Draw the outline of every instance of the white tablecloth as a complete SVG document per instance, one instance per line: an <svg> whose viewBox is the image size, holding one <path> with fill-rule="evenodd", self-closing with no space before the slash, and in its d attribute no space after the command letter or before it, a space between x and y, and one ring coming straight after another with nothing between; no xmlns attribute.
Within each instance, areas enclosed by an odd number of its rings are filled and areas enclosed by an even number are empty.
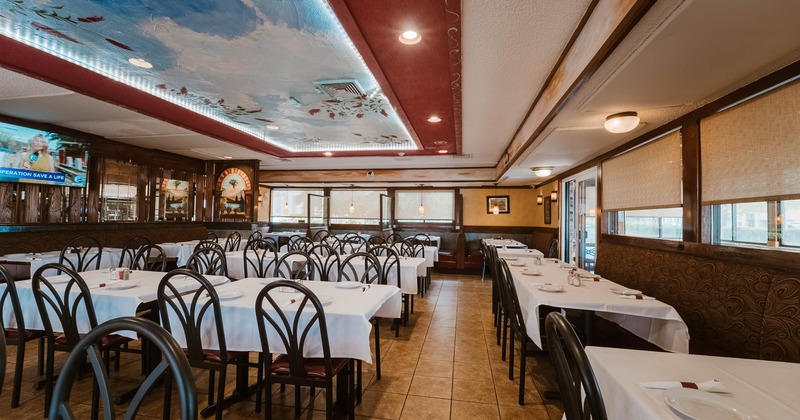
<svg viewBox="0 0 800 420"><path fill-rule="evenodd" d="M515 261L508 261L514 279L529 337L541 348L542 346L539 328L539 307L543 305L564 308L596 311L597 315L617 323L641 338L653 343L666 350L681 353L689 353L689 338L688 327L673 307L657 300L646 300L624 299L609 290L614 287L625 288L606 279L600 281L584 280L579 288L567 284L568 271L559 267L565 263L546 261L542 266L533 266L532 259L520 258ZM564 292L547 292L538 289L544 283L564 286ZM542 272L541 276L524 275L524 270ZM525 267L516 267L515 264L525 264Z"/></svg>
<svg viewBox="0 0 800 420"><path fill-rule="evenodd" d="M184 267L194 251L194 248L198 245L200 241L188 241L176 243L164 243L158 245L162 247L168 259L169 258L177 258L177 267Z"/></svg>
<svg viewBox="0 0 800 420"><path fill-rule="evenodd" d="M680 419L665 403L662 390L644 388L639 383L655 381L703 382L717 378L732 394L714 394L724 398L729 398L759 414L765 420L800 419L800 400L797 396L797 391L800 386L800 364L744 359L653 352L595 347L587 347L586 352L601 390L609 419Z"/></svg>
<svg viewBox="0 0 800 420"><path fill-rule="evenodd" d="M518 241L510 239L483 239L482 241L489 246L493 246L497 248L505 248L528 249L527 245Z"/></svg>
<svg viewBox="0 0 800 420"><path fill-rule="evenodd" d="M418 291L417 284L417 276L422 276L425 272L425 259L419 258L407 258L399 257L400 266L401 286L402 293L415 295ZM226 252L226 256L229 277L236 279L245 277L244 269L245 265L243 252ZM387 285L397 286L397 279L394 270L387 280ZM292 256L288 261L304 261L304 258L299 256ZM339 274L335 269L330 272L331 278L335 280ZM248 274L253 276L252 268L248 266ZM267 257L263 263L268 264L272 259ZM385 262L385 257L378 257L381 263ZM346 255L341 255L340 260L346 259ZM283 252L278 254L278 258L286 254ZM270 269L270 274L274 269L274 264ZM363 268L363 265L357 265L356 268Z"/></svg>
<svg viewBox="0 0 800 420"><path fill-rule="evenodd" d="M91 290L90 291L98 325L108 320L125 316L135 316L138 308L142 303L155 301L157 297L157 286L166 273L143 271L133 271L128 281L110 281L108 270L96 270L79 273ZM17 289L27 329L43 330L44 326L34 298L30 280L16 281ZM16 321L10 304L5 306L4 311L5 327L16 328ZM96 288L91 288L104 282L108 286L124 283L130 281L139 285L125 290L116 290L108 287ZM79 313L82 320L79 324L79 331L83 333L90 331L88 319L83 308ZM213 284L221 284L229 281L226 277L218 276L205 276ZM61 327L52 309L50 317L54 330L58 331ZM183 292L192 290L195 283L187 281L186 287L178 290ZM52 285L63 294L66 283ZM53 281L60 279L67 279L66 275L47 277ZM131 332L124 332L119 334L135 338L135 334ZM5 285L0 285L0 293L5 289Z"/></svg>
<svg viewBox="0 0 800 420"><path fill-rule="evenodd" d="M516 257L521 258L533 257L537 257L543 258L544 256L542 252L538 250L534 249L505 248L497 248L498 256L502 258L504 257L508 257L512 258Z"/></svg>
<svg viewBox="0 0 800 420"><path fill-rule="evenodd" d="M22 253L14 254L10 254L0 257L0 260L4 260L19 263L29 263L31 275L42 266L49 263L59 263L60 251L46 251L48 252L29 254ZM121 255L122 248L103 248L100 263L100 269L105 269L118 266ZM68 253L64 256L76 265L78 260L77 254ZM92 258L97 252L87 254L86 259ZM94 269L95 266L93 261L90 268Z"/></svg>
<svg viewBox="0 0 800 420"><path fill-rule="evenodd" d="M333 302L324 306L330 347L332 357L356 358L371 363L370 334L372 326L369 320L374 316L384 316L390 318L399 318L401 305L399 289L385 285L374 285L365 291L360 288L354 289L344 289L336 287L336 283L330 282L305 281L302 283L319 296L330 296ZM255 309L255 303L257 296L264 285L276 279L247 278L217 287L218 291L241 291L242 295L238 298L221 300L222 319L225 330L225 339L228 350L241 351L262 351ZM214 322L203 322L203 348L218 349L216 326ZM317 329L309 333L305 350L306 357L322 357L322 351ZM284 353L285 349L276 332L269 335L271 353ZM293 293L281 293L277 289L271 292L277 302L289 302L300 295ZM291 320L299 306L299 301L282 308ZM185 345L185 339L181 333L172 334L181 345ZM266 306L270 312L275 312L267 302ZM174 332L176 323L172 322Z"/></svg>

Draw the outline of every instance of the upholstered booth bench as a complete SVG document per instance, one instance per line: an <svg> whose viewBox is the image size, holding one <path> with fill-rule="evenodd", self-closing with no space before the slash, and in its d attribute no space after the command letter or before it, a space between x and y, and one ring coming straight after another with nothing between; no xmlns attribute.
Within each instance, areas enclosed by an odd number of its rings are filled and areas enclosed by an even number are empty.
<svg viewBox="0 0 800 420"><path fill-rule="evenodd" d="M730 249L701 244L682 244L673 242L605 236L598 246L596 272L609 279L652 296L675 307L689 327L691 353L721 355L793 362L800 362L800 272L779 269L779 263L760 258L751 258L752 263L748 263L744 253L731 257Z"/></svg>

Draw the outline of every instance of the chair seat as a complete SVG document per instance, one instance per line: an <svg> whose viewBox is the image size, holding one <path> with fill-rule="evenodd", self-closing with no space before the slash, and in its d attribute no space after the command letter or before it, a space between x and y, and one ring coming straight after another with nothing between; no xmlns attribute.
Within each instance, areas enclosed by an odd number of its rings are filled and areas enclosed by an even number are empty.
<svg viewBox="0 0 800 420"><path fill-rule="evenodd" d="M203 357L204 361L219 364L223 362L220 350L203 350ZM241 354L243 352L231 351L226 351L227 358L225 361L226 363L230 363L237 359ZM189 355L187 349L183 349L184 354L188 357Z"/></svg>
<svg viewBox="0 0 800 420"><path fill-rule="evenodd" d="M101 339L100 345L100 349L115 348L121 347L122 345L132 341L134 341L130 338L119 335L113 334L105 336ZM66 335L62 334L55 338L55 344L58 346L67 346L68 344ZM87 334L81 334L81 337L85 336Z"/></svg>
<svg viewBox="0 0 800 420"><path fill-rule="evenodd" d="M322 379L326 377L324 358L306 358L304 361L304 366L307 377ZM289 360L287 355L279 355L273 362L271 368L271 372L277 375L290 375ZM331 358L332 373L336 373L346 366L349 359L343 358Z"/></svg>
<svg viewBox="0 0 800 420"><path fill-rule="evenodd" d="M24 341L28 341L42 337L46 335L44 331L40 330L26 330L23 339ZM5 331L5 337L10 340L18 340L20 337L19 330L14 328L6 328Z"/></svg>

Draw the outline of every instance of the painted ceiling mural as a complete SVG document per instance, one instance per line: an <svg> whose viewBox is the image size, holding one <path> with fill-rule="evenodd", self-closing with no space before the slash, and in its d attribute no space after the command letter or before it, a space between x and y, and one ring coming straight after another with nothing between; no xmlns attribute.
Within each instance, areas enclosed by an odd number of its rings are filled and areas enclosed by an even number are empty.
<svg viewBox="0 0 800 420"><path fill-rule="evenodd" d="M369 150L415 150L417 146L344 31L325 0L196 0L189 2L154 0L127 1L123 0L0 0L5 4L0 11L0 33L4 35L228 125L290 152Z"/></svg>

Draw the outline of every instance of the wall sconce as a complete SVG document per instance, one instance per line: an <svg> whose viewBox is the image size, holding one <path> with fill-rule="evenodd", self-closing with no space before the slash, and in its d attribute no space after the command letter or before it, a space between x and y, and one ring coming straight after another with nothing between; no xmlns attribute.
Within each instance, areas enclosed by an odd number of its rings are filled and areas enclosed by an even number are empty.
<svg viewBox="0 0 800 420"><path fill-rule="evenodd" d="M537 205L542 206L543 204L543 195L541 193L537 196L536 203L537 201Z"/></svg>
<svg viewBox="0 0 800 420"><path fill-rule="evenodd" d="M606 130L612 133L625 133L634 130L640 124L640 119L636 112L622 112L617 114L609 115L606 119L604 126Z"/></svg>
<svg viewBox="0 0 800 420"><path fill-rule="evenodd" d="M550 196L551 198L551 202L556 203L558 200L558 192L554 190L555 191L552 191Z"/></svg>

